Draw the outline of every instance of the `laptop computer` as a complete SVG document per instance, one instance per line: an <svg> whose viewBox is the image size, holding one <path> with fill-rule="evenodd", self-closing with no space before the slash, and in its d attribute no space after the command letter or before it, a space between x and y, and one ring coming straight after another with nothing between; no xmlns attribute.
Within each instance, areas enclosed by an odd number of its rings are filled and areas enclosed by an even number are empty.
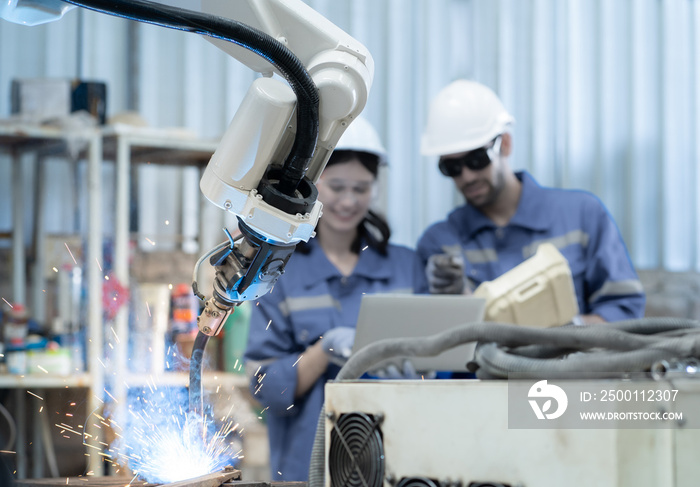
<svg viewBox="0 0 700 487"><path fill-rule="evenodd" d="M427 337L467 323L484 321L485 299L471 296L450 295L376 294L363 296L357 322L353 353L367 345L383 339L403 337ZM468 343L445 351L438 356L428 357L412 357L411 361L417 371L466 371L465 365L474 355L475 343ZM401 359L385 361L382 365L390 363L401 364Z"/></svg>

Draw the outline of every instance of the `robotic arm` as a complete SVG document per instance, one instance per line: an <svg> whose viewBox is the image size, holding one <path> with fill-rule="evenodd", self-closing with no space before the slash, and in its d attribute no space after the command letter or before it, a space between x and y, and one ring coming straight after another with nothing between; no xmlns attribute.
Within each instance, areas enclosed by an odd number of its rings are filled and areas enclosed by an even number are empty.
<svg viewBox="0 0 700 487"><path fill-rule="evenodd" d="M288 154L294 151L294 144L312 130L301 127L313 117L300 110L299 98L288 85L273 77L273 73L282 74L273 64L239 45L214 38L208 39L226 52L265 76L253 83L203 175L200 186L205 196L216 205L237 215L242 238L238 243L231 242L212 256L211 262L217 269L213 297L208 300L199 321L199 330L208 335L217 334L228 315L225 310L245 300L255 299L269 291L281 274L297 243L312 236L321 211L314 186L338 140L348 125L364 109L373 75L373 61L365 47L299 0L240 0L236 2L236 19L267 33L297 56L318 91L318 129L315 147L305 168L290 167ZM217 15L230 16L232 5L231 0L202 0L201 10Z"/></svg>
<svg viewBox="0 0 700 487"><path fill-rule="evenodd" d="M10 0L0 6L0 16L19 23L34 24L60 18L71 4L110 14L205 35L213 43L263 76L252 84L205 171L200 184L203 194L216 205L237 215L241 236L222 244L205 255L194 270L208 257L216 270L213 294L198 321L200 331L208 336L217 335L232 309L243 301L255 299L268 292L281 274L297 243L310 239L321 213L315 185L336 143L348 125L364 108L373 77L373 60L365 47L300 0L222 0L178 1L192 10L183 10L172 6L176 0L161 3L133 0ZM193 288L199 297L205 299L199 292L195 277ZM280 81L274 74L283 76L287 82Z"/></svg>
<svg viewBox="0 0 700 487"><path fill-rule="evenodd" d="M365 47L299 0L187 0L187 7L198 6L198 10L183 10L170 5L184 0L169 0L167 4L136 0L7 0L0 5L0 18L31 25L60 18L71 4L110 14L204 35L219 47L263 75L251 86L207 167L200 183L204 195L216 205L237 215L241 234L235 241L226 230L229 239L200 258L194 270L193 290L206 304L198 320L199 332L194 344L190 364L189 406L192 411L203 413L201 374L203 354L209 337L218 334L234 307L246 300L256 299L269 291L282 273L297 244L312 237L321 212L315 185L335 145L346 128L365 106L373 75L373 61ZM208 300L198 292L196 279L198 267L208 256L216 271L212 297ZM275 73L284 76L288 85L273 77Z"/></svg>

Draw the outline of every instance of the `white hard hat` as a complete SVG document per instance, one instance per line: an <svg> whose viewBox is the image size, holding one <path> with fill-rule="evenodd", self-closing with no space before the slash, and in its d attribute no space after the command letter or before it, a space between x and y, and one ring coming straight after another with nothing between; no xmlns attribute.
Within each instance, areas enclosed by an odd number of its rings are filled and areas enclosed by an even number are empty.
<svg viewBox="0 0 700 487"><path fill-rule="evenodd" d="M514 123L514 119L505 109L497 95L489 88L479 83L466 80L456 80L441 90L430 105L427 124L422 137L421 146L421 154L429 156L453 154L473 150L486 145L497 136L505 131L510 124Z"/></svg>
<svg viewBox="0 0 700 487"><path fill-rule="evenodd" d="M358 117L352 121L340 138L336 146L335 150L351 150L365 152L378 156L381 164L386 162L386 151L380 140L379 135L371 124L364 117Z"/></svg>

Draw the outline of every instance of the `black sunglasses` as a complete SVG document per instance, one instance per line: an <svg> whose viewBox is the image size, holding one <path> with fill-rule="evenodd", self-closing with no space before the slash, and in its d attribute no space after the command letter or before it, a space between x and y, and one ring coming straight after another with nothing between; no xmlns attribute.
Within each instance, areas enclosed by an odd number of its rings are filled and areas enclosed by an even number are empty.
<svg viewBox="0 0 700 487"><path fill-rule="evenodd" d="M484 169L492 162L493 158L500 150L500 143L501 135L498 135L488 147L483 147L470 151L459 157L449 158L440 157L438 166L442 174L449 177L458 177L462 172L464 166L473 171L478 171Z"/></svg>

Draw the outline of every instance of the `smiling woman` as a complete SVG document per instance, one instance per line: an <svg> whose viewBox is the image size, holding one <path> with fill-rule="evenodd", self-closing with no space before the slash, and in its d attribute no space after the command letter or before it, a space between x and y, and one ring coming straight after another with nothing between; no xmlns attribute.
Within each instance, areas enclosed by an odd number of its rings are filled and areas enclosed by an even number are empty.
<svg viewBox="0 0 700 487"><path fill-rule="evenodd" d="M272 480L303 481L307 478L316 423L324 400L324 384L335 377L352 349L360 303L364 294L411 292L422 287L424 273L413 250L389 243L390 229L385 220L371 209L377 173L384 159L384 150L374 129L361 118L352 123L339 142L319 180L319 199L324 205L316 236L307 243L299 245L286 268L284 278L279 280L272 292L261 298L253 309L245 360L252 393L265 409L270 445L270 471Z"/></svg>

